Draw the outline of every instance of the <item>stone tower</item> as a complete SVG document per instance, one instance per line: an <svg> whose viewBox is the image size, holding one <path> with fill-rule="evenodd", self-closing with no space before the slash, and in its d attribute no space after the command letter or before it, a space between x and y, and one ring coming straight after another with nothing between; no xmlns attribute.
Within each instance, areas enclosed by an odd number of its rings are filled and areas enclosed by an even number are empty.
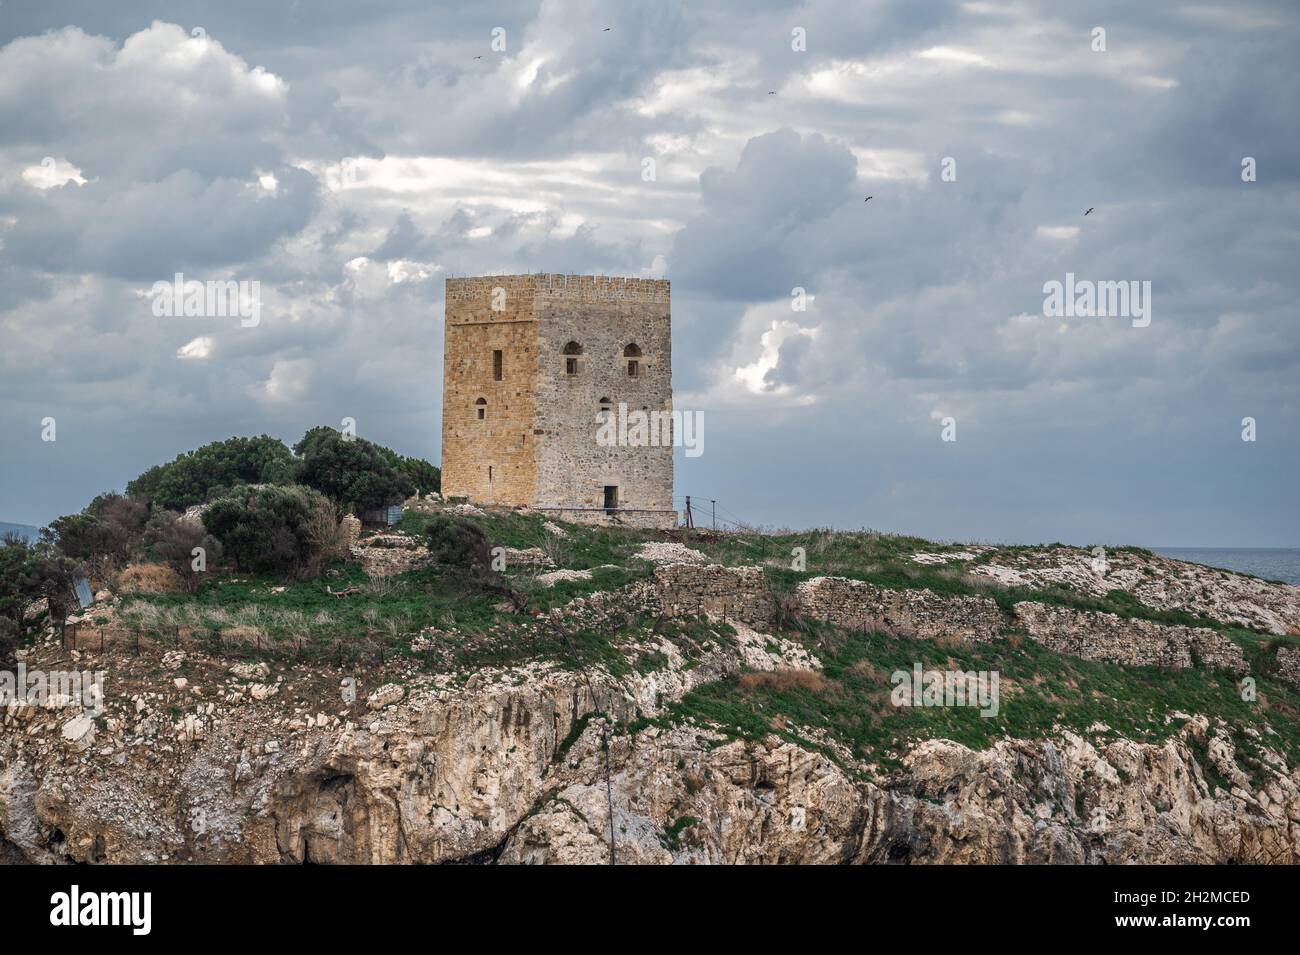
<svg viewBox="0 0 1300 955"><path fill-rule="evenodd" d="M667 280L543 274L446 279L442 456L442 487L445 497L463 496L475 502L533 507L572 521L666 527L678 523L672 500L673 481L670 286ZM618 427L638 411L655 421L654 429Z"/></svg>

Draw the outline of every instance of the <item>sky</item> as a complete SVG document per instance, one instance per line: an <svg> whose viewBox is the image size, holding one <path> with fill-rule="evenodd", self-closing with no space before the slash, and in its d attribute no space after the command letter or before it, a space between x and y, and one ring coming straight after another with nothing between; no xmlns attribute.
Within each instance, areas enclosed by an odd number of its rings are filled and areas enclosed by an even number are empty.
<svg viewBox="0 0 1300 955"><path fill-rule="evenodd" d="M675 498L716 503L720 521L786 528L874 529L951 540L1164 546L1299 546L1300 189L1300 14L1292 3L676 2L188 2L0 2L0 520L42 525L183 451L236 434L298 439L309 427L354 419L359 436L438 462L445 277L542 271L671 279L675 407L703 414L703 454L676 458ZM259 320L155 315L154 282L188 280L259 282ZM1135 282L1147 314L1053 315L1045 291L1071 273L1077 282Z"/></svg>

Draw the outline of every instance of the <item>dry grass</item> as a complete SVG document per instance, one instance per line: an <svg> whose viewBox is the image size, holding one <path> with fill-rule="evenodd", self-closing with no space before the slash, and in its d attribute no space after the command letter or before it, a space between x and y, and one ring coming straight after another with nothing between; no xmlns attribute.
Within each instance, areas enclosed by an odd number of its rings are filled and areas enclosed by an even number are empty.
<svg viewBox="0 0 1300 955"><path fill-rule="evenodd" d="M133 564L126 567L117 577L115 585L117 593L145 593L149 594L180 593L185 590L184 580L171 568L162 564Z"/></svg>
<svg viewBox="0 0 1300 955"><path fill-rule="evenodd" d="M820 695L830 691L832 684L818 672L798 669L743 673L738 678L738 685L743 690L765 689L780 692L801 689Z"/></svg>

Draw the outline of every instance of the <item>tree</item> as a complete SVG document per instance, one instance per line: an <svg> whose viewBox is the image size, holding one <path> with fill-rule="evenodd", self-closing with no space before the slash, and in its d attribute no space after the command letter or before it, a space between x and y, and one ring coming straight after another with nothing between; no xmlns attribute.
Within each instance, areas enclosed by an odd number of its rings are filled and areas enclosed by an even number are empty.
<svg viewBox="0 0 1300 955"><path fill-rule="evenodd" d="M5 618L21 628L24 608L31 599L26 590L26 583L34 558L34 545L22 538L12 534L0 541L0 618Z"/></svg>
<svg viewBox="0 0 1300 955"><path fill-rule="evenodd" d="M236 437L208 444L179 456L172 462L150 468L127 485L128 496L146 499L161 507L178 511L210 500L235 487L250 484L287 484L293 481L294 461L289 449L278 439L263 435L255 438Z"/></svg>
<svg viewBox="0 0 1300 955"><path fill-rule="evenodd" d="M294 452L298 457L298 478L300 482L323 493L344 507L364 511L399 503L413 493L416 484L393 464L394 452L360 438L346 437L331 427L318 427L308 431L294 447Z"/></svg>
<svg viewBox="0 0 1300 955"><path fill-rule="evenodd" d="M47 598L50 619L61 628L73 601L73 581L77 566L76 562L44 543L36 545L28 563L22 586L28 600Z"/></svg>
<svg viewBox="0 0 1300 955"><path fill-rule="evenodd" d="M441 476L440 469L424 459L397 455L393 453L396 468L410 480L418 492L423 495L432 492L440 491Z"/></svg>
<svg viewBox="0 0 1300 955"><path fill-rule="evenodd" d="M145 525L149 515L149 506L145 501L125 497L116 493L108 493L97 496L80 514L62 516L54 520L42 532L42 538L56 546L60 552L71 558L82 560L105 557L118 561L127 560L138 550Z"/></svg>

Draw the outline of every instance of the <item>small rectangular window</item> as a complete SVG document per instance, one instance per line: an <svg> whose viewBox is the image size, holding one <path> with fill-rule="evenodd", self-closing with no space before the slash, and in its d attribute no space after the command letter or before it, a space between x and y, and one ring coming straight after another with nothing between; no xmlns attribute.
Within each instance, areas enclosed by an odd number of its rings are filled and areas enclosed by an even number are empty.
<svg viewBox="0 0 1300 955"><path fill-rule="evenodd" d="M566 358L565 365L565 371L566 375L576 375L577 371L577 359L572 357Z"/></svg>
<svg viewBox="0 0 1300 955"><path fill-rule="evenodd" d="M630 360L628 363L628 377L638 377L639 365L637 360Z"/></svg>
<svg viewBox="0 0 1300 955"><path fill-rule="evenodd" d="M503 377L503 354L502 350L493 350L493 370L494 380L501 381Z"/></svg>
<svg viewBox="0 0 1300 955"><path fill-rule="evenodd" d="M477 416L479 420L485 420L485 408L480 406L477 410Z"/></svg>

